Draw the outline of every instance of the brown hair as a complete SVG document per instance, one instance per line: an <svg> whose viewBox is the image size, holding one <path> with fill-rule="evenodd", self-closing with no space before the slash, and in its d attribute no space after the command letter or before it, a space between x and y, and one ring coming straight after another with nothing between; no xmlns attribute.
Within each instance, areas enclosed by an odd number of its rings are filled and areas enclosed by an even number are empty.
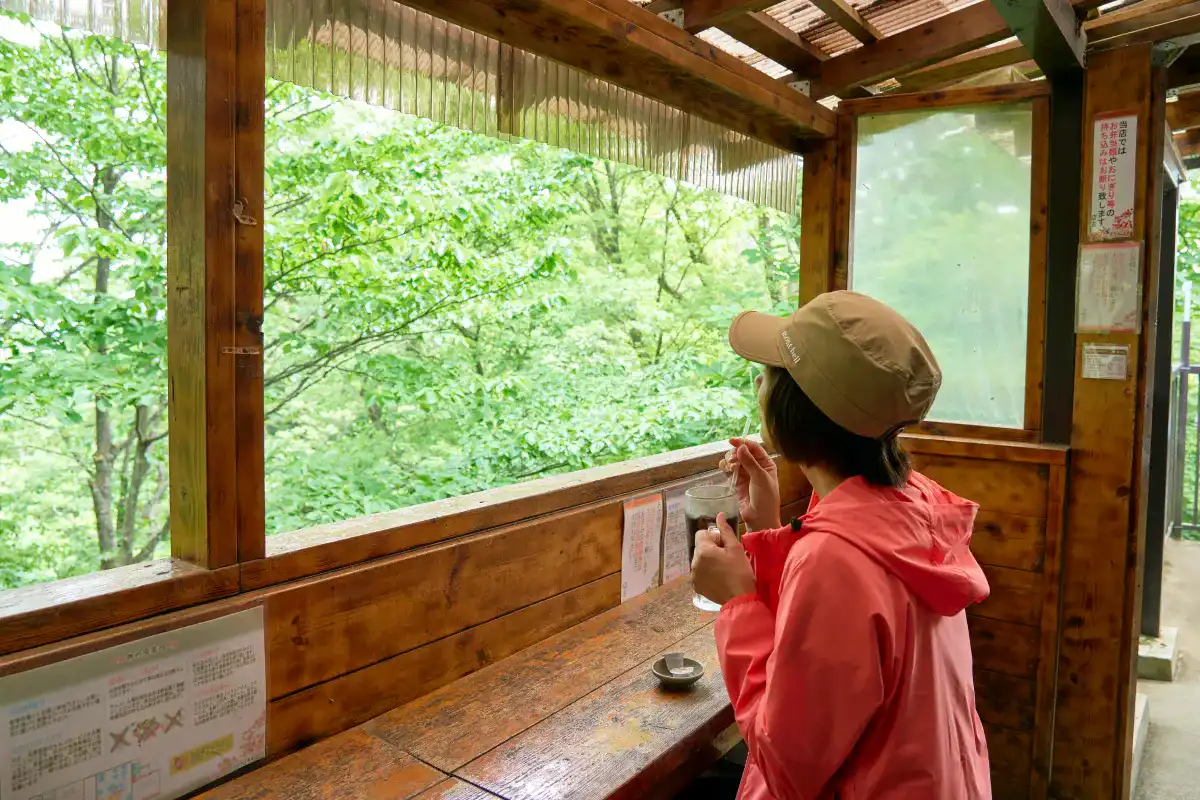
<svg viewBox="0 0 1200 800"><path fill-rule="evenodd" d="M768 366L765 370L765 401L763 405L763 423L769 439L783 457L799 464L826 467L843 479L860 476L874 485L898 488L906 483L911 472L910 456L893 433L880 439L859 436L836 424L817 407L784 369Z"/></svg>

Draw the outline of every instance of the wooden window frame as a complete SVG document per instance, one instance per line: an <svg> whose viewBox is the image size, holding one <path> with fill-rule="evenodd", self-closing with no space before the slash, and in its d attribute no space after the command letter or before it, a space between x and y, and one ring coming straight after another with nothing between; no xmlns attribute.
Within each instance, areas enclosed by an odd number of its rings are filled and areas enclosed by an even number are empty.
<svg viewBox="0 0 1200 800"><path fill-rule="evenodd" d="M913 428L914 433L1020 442L1040 442L1042 428L1046 325L1047 226L1049 171L1050 87L1046 80L962 89L886 95L843 102L839 107L838 160L834 229L838 238L837 249L844 254L833 266L832 288L848 288L853 256L853 189L856 169L857 121L859 116L921 110L930 110L1031 101L1032 111L1029 276L1025 394L1023 425L1017 428L928 420Z"/></svg>

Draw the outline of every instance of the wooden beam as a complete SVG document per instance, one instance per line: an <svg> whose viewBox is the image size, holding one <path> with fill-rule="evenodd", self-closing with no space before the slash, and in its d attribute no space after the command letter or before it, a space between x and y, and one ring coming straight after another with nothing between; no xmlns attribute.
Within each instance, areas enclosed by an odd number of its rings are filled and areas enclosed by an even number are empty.
<svg viewBox="0 0 1200 800"><path fill-rule="evenodd" d="M1085 24L1084 29L1088 38L1090 50L1107 50L1139 44L1164 42L1192 36L1200 32L1200 0L1162 0L1156 3L1140 4L1098 18ZM1185 40L1181 45L1191 43Z"/></svg>
<svg viewBox="0 0 1200 800"><path fill-rule="evenodd" d="M852 6L845 0L812 0L812 4L825 13L828 17L862 44L871 44L885 38L883 33L868 21Z"/></svg>
<svg viewBox="0 0 1200 800"><path fill-rule="evenodd" d="M1074 11L1067 0L992 0L993 5L1018 39L1046 75L1053 79L1060 75L1083 70L1085 39Z"/></svg>
<svg viewBox="0 0 1200 800"><path fill-rule="evenodd" d="M1169 90L1178 91L1200 87L1200 48L1193 48L1185 51L1167 70L1167 85Z"/></svg>
<svg viewBox="0 0 1200 800"><path fill-rule="evenodd" d="M1200 156L1200 129L1194 129L1173 135L1172 140L1180 155L1185 159Z"/></svg>
<svg viewBox="0 0 1200 800"><path fill-rule="evenodd" d="M990 3L982 2L972 5L830 59L822 65L818 90L812 93L814 97L837 95L849 87L875 83L905 72L958 56L1010 37L1011 33L1005 21Z"/></svg>
<svg viewBox="0 0 1200 800"><path fill-rule="evenodd" d="M911 73L900 75L899 81L904 91L920 91L939 88L974 75L991 70L1021 63L1029 59L1028 53L1019 41L1013 41L986 47L933 65Z"/></svg>
<svg viewBox="0 0 1200 800"><path fill-rule="evenodd" d="M753 12L734 17L721 24L721 30L768 58L793 71L796 79L809 78L816 74L821 63L830 59L826 53L791 30L765 12Z"/></svg>
<svg viewBox="0 0 1200 800"><path fill-rule="evenodd" d="M1178 96L1178 100L1166 104L1166 113L1169 131L1181 131L1200 127L1200 92L1189 92Z"/></svg>
<svg viewBox="0 0 1200 800"><path fill-rule="evenodd" d="M697 33L711 27L722 27L723 23L743 14L763 10L775 4L778 0L686 0L681 4L685 12L684 27L688 32Z"/></svg>
<svg viewBox="0 0 1200 800"><path fill-rule="evenodd" d="M409 5L514 46L550 58L757 139L793 151L801 150L804 139L832 135L835 115L811 99L786 87L749 65L626 0L410 0Z"/></svg>

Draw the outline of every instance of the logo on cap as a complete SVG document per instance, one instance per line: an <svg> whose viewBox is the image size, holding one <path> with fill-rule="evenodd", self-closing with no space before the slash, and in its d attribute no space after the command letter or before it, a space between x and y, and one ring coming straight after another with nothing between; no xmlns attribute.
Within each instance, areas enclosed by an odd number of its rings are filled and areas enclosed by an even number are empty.
<svg viewBox="0 0 1200 800"><path fill-rule="evenodd" d="M800 358L787 332L785 330L781 335L787 349L792 358L794 364L799 362Z"/></svg>

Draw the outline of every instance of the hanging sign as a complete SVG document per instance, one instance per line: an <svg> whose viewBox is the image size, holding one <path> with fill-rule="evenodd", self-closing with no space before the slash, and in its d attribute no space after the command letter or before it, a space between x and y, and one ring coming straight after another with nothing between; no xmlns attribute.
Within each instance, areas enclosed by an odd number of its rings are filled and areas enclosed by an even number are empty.
<svg viewBox="0 0 1200 800"><path fill-rule="evenodd" d="M1077 286L1078 287L1076 332L1122 332L1137 333L1140 329L1141 288L1140 283L1141 242L1124 242L1122 243L1082 245L1080 249Z"/></svg>
<svg viewBox="0 0 1200 800"><path fill-rule="evenodd" d="M0 794L7 800L77 799L171 800L266 756L266 690L263 609L258 607L0 678Z"/></svg>
<svg viewBox="0 0 1200 800"><path fill-rule="evenodd" d="M1094 121L1092 156L1092 176L1089 227L1089 240L1100 241L1128 238L1134 236L1134 213L1136 180L1137 114L1120 114L1098 115Z"/></svg>

